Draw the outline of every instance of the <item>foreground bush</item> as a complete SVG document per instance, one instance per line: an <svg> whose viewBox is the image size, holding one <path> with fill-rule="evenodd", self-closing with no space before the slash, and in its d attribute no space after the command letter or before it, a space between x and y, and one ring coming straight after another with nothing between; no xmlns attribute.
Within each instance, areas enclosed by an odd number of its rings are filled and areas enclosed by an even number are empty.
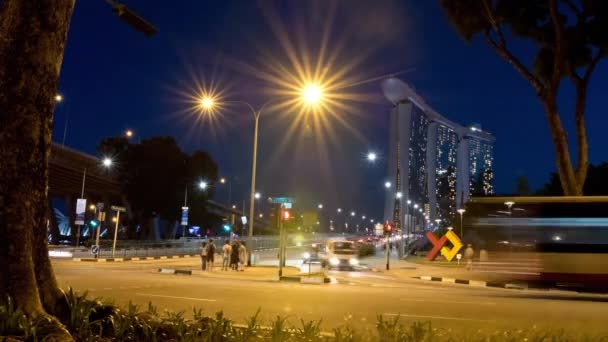
<svg viewBox="0 0 608 342"><path fill-rule="evenodd" d="M131 303L124 309L93 299L88 299L86 293L79 295L70 290L67 295L70 310L68 315L63 322L77 341L205 341L213 342L226 341L315 341L356 342L379 341L383 342L402 341L412 342L451 341L552 341L608 341L608 336L593 336L582 334L568 334L563 331L540 331L534 328L526 330L486 332L481 330L467 333L453 332L448 329L433 328L430 322L416 322L406 325L397 317L386 320L383 316L378 316L375 330L357 330L348 324L334 329L330 332L322 332L321 321L308 321L300 320L294 324L285 317L278 316L266 326L262 326L259 320L259 310L243 325L236 324L219 312L213 317L205 316L201 309L193 309L192 318L186 318L184 312L175 313L166 311L160 315L155 305L150 304L143 310ZM15 308L9 297L0 307L0 341L43 341L53 337L44 334L40 329L43 324L29 321L24 314Z"/></svg>

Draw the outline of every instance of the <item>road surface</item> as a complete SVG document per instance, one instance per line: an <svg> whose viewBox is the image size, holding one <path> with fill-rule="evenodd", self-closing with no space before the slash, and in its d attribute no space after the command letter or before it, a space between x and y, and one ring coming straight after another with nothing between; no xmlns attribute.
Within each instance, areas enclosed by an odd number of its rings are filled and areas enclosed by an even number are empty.
<svg viewBox="0 0 608 342"><path fill-rule="evenodd" d="M427 282L415 279L393 277L390 272L330 272L333 282L325 286L273 281L277 270L268 267L248 269L244 272L223 272L217 267L213 273L199 271L200 260L195 258L115 263L88 263L63 260L53 262L58 281L63 288L70 286L80 292L87 291L94 297L110 298L123 305L131 301L144 307L151 301L161 310L182 311L191 312L193 307L203 308L208 315L223 310L226 315L237 322L243 322L260 307L263 320L267 322L278 315L288 315L293 323L299 323L299 319L310 320L323 320L324 331L348 322L357 327L373 327L379 314L391 317L399 315L403 321L431 321L436 327L476 329L515 329L536 327L563 328L568 331L607 332L608 296L571 293L556 291L515 290L467 287L462 285ZM191 276L184 276L158 273L158 267L196 270Z"/></svg>

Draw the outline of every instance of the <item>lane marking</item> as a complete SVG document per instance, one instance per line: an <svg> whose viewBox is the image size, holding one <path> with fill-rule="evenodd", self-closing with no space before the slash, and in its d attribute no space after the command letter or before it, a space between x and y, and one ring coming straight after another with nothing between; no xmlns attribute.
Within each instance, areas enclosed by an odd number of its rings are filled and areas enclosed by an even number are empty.
<svg viewBox="0 0 608 342"><path fill-rule="evenodd" d="M455 317L443 316L421 315L404 314L388 313L383 313L383 315L390 316L410 317L415 318L439 319L444 320L451 320L466 321L487 322L493 322L493 320L487 320L477 319L467 318Z"/></svg>
<svg viewBox="0 0 608 342"><path fill-rule="evenodd" d="M215 302L218 300L214 299L197 298L191 297L171 296L167 295L163 295L144 293L135 293L135 295L140 296L158 297L162 298L179 299L208 302Z"/></svg>
<svg viewBox="0 0 608 342"><path fill-rule="evenodd" d="M445 304L469 304L490 305L495 305L498 303L492 302L482 302L464 301L442 300L429 300L425 299L409 298L401 298L398 300L403 301L424 302L440 303Z"/></svg>

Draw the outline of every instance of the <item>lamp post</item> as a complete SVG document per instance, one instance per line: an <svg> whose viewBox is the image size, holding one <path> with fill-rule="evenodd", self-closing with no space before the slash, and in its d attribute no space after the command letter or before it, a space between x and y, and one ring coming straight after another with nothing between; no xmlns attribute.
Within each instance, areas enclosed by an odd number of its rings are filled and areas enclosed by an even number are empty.
<svg viewBox="0 0 608 342"><path fill-rule="evenodd" d="M462 239L463 237L463 216L466 211L464 208L461 208L456 211L460 214L460 233Z"/></svg>
<svg viewBox="0 0 608 342"><path fill-rule="evenodd" d="M81 190L81 194L80 199L84 199L84 192L85 188L87 171L87 167L83 167L83 172ZM113 164L113 160L112 159L108 157L104 157L101 162L101 165L106 168L110 168ZM78 224L77 227L78 227L76 233L76 247L80 246L79 245L80 236L82 225ZM59 96L60 98L60 95L56 95ZM62 100L60 99L61 100L56 100L58 101Z"/></svg>
<svg viewBox="0 0 608 342"><path fill-rule="evenodd" d="M508 208L509 218L510 221L512 214L512 206L516 203L512 201L508 201L504 203ZM512 226L513 225L509 224L509 244L511 250L512 248Z"/></svg>
<svg viewBox="0 0 608 342"><path fill-rule="evenodd" d="M250 219L249 222L248 237L251 239L253 235L253 231L255 207L255 196L257 164L258 137L259 135L259 119L264 109L272 100L265 102L257 111L250 103L243 101L226 101L225 103L239 104L247 107L253 115L255 123L254 124L254 134L251 178L250 201L249 215ZM303 101L303 102L309 105L315 105L324 99L323 89L317 84L310 83L301 88L300 95ZM205 96L200 101L200 107L205 110L211 110L217 105L215 99L209 96Z"/></svg>

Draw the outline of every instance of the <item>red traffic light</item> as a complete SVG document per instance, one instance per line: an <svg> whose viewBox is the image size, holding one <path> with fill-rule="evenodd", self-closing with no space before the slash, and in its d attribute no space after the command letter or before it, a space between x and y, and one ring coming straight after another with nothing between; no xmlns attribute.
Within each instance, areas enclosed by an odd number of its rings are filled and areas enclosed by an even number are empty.
<svg viewBox="0 0 608 342"><path fill-rule="evenodd" d="M291 216L289 211L285 210L283 211L283 215L282 215L284 220L289 220Z"/></svg>

